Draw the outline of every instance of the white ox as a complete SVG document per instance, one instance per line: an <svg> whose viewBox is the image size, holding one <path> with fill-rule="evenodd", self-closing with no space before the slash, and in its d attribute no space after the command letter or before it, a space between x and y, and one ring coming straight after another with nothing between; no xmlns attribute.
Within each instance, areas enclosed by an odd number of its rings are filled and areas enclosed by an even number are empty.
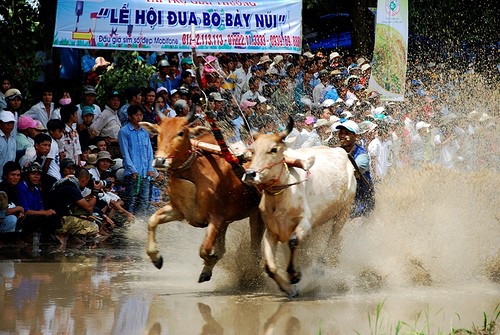
<svg viewBox="0 0 500 335"><path fill-rule="evenodd" d="M314 154L315 162L309 171L297 168L288 168L284 161L284 154L286 147L283 140L293 127L293 122L290 118L287 130L276 134L263 134L258 136L253 144L253 155L251 165L242 178L245 183L255 186L262 191L262 197L259 205L259 209L266 226L264 237L265 270L271 278L275 280L282 291L292 297L297 295L296 289L291 285L298 283L301 278L301 273L295 268L297 248L305 237L313 228L328 222L332 224L332 236L337 239L340 231L347 219L354 199L356 188L356 181L353 167L344 149L323 146L296 150L287 150L286 155L304 159ZM277 242L288 243L291 253L287 270L289 278L288 282L280 276L275 261Z"/></svg>

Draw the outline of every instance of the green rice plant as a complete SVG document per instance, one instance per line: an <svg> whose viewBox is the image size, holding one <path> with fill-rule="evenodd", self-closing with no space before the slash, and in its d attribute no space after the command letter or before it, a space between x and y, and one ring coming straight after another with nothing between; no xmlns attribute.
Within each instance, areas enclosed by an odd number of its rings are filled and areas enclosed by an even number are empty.
<svg viewBox="0 0 500 335"><path fill-rule="evenodd" d="M425 311L418 313L415 320L412 324L402 321L398 321L393 330L392 325L388 325L388 329L383 329L383 320L381 313L385 300L377 305L374 317L368 312L368 320L370 331L370 335L451 335L499 335L500 331L498 324L500 317L500 303L496 306L490 318L486 312L483 312L483 323L479 326L473 323L471 329L459 328L461 329L455 329L451 326L449 331L444 331L440 329L433 331L431 328L431 317L429 308L426 308ZM461 318L459 314L455 314L459 321ZM436 314L443 312L440 309ZM422 318L424 319L423 325L421 325ZM356 334L361 335L361 333L355 331ZM321 329L318 334L321 335Z"/></svg>
<svg viewBox="0 0 500 335"><path fill-rule="evenodd" d="M462 329L452 330L451 334L456 335L468 334L473 335L499 335L499 330L497 326L498 320L500 317L500 303L494 309L492 317L489 319L487 314L483 310L483 321L482 328L480 328L473 323L472 330Z"/></svg>

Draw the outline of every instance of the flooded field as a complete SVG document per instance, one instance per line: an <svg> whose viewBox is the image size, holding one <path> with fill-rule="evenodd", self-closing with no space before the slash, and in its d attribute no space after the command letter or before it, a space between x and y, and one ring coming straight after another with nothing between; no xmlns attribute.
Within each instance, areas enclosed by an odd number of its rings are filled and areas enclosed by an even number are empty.
<svg viewBox="0 0 500 335"><path fill-rule="evenodd" d="M197 280L203 264L197 252L205 231L178 222L158 227L159 248L165 259L165 266L160 270L154 268L145 252L146 238L146 222L140 221L123 231L117 236L94 247L71 248L59 253L50 246L42 246L42 251L34 254L30 246L23 248L3 248L0 254L1 283L0 296L2 311L0 318L0 334L383 334L395 334L399 320L407 324L399 324L405 332L419 331L425 334L449 334L451 329L481 327L486 318L490 321L500 301L500 267L499 180L497 172L461 173L432 168L420 171L408 171L379 186L376 210L368 220L348 222L343 232L340 251L333 253L334 248L323 243L321 230L313 235L301 255L303 279L298 285L300 297L291 300L283 296L273 281L252 265L249 254L247 222L242 221L229 226L227 256L215 267L212 282L198 284ZM440 180L439 188L435 187L436 178Z"/></svg>

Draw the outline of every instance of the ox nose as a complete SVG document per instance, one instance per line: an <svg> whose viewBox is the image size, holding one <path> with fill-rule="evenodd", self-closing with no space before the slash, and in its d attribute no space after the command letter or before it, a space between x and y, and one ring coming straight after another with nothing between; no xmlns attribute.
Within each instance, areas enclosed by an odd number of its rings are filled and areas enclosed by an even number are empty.
<svg viewBox="0 0 500 335"><path fill-rule="evenodd" d="M247 170L246 170L242 178L243 182L252 182L256 179L257 173L255 170L249 169Z"/></svg>
<svg viewBox="0 0 500 335"><path fill-rule="evenodd" d="M154 159L153 163L153 167L159 169L163 169L168 168L168 166L167 159L162 157L158 157Z"/></svg>

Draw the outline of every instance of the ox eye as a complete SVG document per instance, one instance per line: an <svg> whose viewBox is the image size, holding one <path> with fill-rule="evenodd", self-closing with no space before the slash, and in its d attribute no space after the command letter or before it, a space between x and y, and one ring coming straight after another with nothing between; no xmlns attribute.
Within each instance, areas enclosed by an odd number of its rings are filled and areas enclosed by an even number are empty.
<svg viewBox="0 0 500 335"><path fill-rule="evenodd" d="M272 153L277 153L277 149L278 148L274 147L269 151Z"/></svg>
<svg viewBox="0 0 500 335"><path fill-rule="evenodd" d="M182 131L178 133L178 136L181 137L184 135L184 132Z"/></svg>

